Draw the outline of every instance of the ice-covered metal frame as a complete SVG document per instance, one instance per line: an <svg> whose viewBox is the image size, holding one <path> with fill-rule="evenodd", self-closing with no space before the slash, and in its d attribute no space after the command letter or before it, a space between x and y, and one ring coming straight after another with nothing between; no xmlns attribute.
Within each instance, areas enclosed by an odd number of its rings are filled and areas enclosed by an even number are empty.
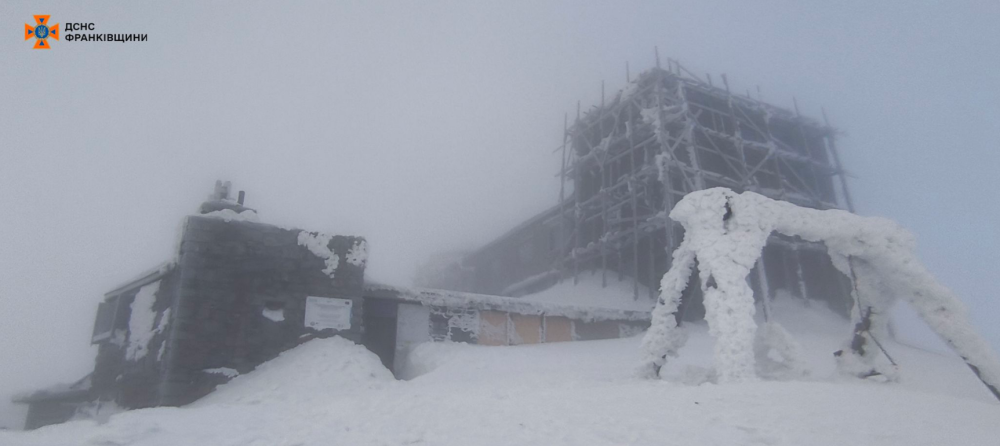
<svg viewBox="0 0 1000 446"><path fill-rule="evenodd" d="M842 371L862 376L880 373L874 360L878 355L876 335L887 332L889 308L899 299L907 301L928 324L969 366L994 395L1000 400L1000 358L968 322L966 308L952 292L937 282L916 257L914 236L888 219L860 216L841 210L820 210L801 207L785 201L773 200L753 192L736 193L724 187L688 193L671 211L670 218L685 227L684 239L673 253L673 264L661 281L661 294L652 315L652 324L643 341L644 357L642 369L647 376L657 376L669 356L676 356L685 339L677 324L676 316L683 292L696 263L711 335L715 336L714 359L719 381L727 382L753 380L756 376L753 344L756 330L754 296L747 280L772 232L824 244L834 266L854 281L852 293L855 304L851 317L860 329L838 355L838 365ZM765 305L770 297L761 296Z"/></svg>

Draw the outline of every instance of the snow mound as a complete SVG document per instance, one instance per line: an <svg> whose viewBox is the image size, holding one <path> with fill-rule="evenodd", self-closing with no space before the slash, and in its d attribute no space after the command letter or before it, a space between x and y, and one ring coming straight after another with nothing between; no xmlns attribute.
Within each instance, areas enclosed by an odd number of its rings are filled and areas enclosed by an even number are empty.
<svg viewBox="0 0 1000 446"><path fill-rule="evenodd" d="M527 300L541 302L576 305L582 305L619 310L651 312L655 304L655 298L650 298L648 288L640 284L638 299L634 298L633 282L627 276L618 281L618 273L611 271L606 271L606 286L602 287L602 279L600 271L594 272L584 272L579 274L577 284L574 284L572 279L566 279L547 289L520 298Z"/></svg>
<svg viewBox="0 0 1000 446"><path fill-rule="evenodd" d="M383 366L378 357L363 347L340 337L324 339L315 339L282 353L278 357L259 366L250 373L238 376L229 382L218 387L213 393L198 401L194 406L202 406L216 404L248 404L288 402L298 404L314 401L326 401L345 395L380 388L387 382L395 381L393 375Z"/></svg>

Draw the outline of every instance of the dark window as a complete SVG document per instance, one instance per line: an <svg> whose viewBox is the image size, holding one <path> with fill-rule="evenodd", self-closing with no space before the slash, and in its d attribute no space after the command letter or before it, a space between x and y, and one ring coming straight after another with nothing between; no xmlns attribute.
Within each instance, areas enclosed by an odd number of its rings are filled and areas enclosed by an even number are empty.
<svg viewBox="0 0 1000 446"><path fill-rule="evenodd" d="M115 318L119 301L119 296L114 296L99 304L92 336L92 343L96 343L111 338L113 331Z"/></svg>

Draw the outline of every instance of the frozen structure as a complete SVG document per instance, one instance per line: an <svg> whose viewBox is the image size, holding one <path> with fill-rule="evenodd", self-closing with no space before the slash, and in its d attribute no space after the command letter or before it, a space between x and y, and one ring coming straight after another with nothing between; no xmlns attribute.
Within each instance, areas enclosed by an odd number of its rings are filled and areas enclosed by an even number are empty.
<svg viewBox="0 0 1000 446"><path fill-rule="evenodd" d="M779 294L821 302L857 323L855 338L836 355L842 370L858 375L891 377L892 372L873 363L887 332L887 310L896 299L906 299L965 360L996 395L1000 377L994 354L963 321L962 305L926 273L913 256L911 236L891 222L854 216L852 202L836 147L836 132L824 118L823 123L752 97L732 92L724 74L719 87L699 78L671 59L664 67L658 66L641 74L608 100L582 114L566 126L560 170L562 184L557 205L524 222L492 242L453 261L428 263L419 279L429 286L511 296L533 295L563 281L577 282L582 274L601 275L601 282L631 280L634 300L640 301L640 290L647 290L649 302L658 301L646 343L645 374L658 374L660 365L684 343L683 333L676 329L683 321L706 319L718 341L715 353L719 381L741 381L756 377L754 349L779 352L788 368L795 369L795 343L768 313L769 302ZM759 305L767 322L759 336L753 315Z"/></svg>
<svg viewBox="0 0 1000 446"><path fill-rule="evenodd" d="M863 377L886 375L874 362L880 348L877 338L886 335L889 308L898 298L909 302L929 325L967 364L996 397L1000 400L1000 360L987 343L972 329L962 303L935 280L917 259L912 235L891 221L879 218L863 217L839 210L818 210L799 207L787 202L772 200L752 192L736 193L723 187L689 193L671 211L670 218L685 227L684 239L674 252L672 268L662 277L660 298L653 313L652 324L643 341L645 353L644 374L656 376L669 356L675 356L685 340L676 324L681 298L696 263L698 267L698 283L703 294L709 331L716 339L714 352L716 371L720 382L744 381L755 379L755 299L746 279L754 267L759 264L763 247L773 232L825 245L831 262L843 274L853 279L852 297L855 303L851 314L857 328L846 348L836 353L840 370ZM765 296L761 301L770 330L783 332L767 314L769 298Z"/></svg>
<svg viewBox="0 0 1000 446"><path fill-rule="evenodd" d="M850 197L836 151L834 129L789 110L778 108L746 95L732 93L724 75L721 87L700 79L670 59L664 69L658 66L630 80L627 87L576 119L566 130L560 176L564 182L557 205L526 221L494 241L448 265L429 265L421 278L427 286L518 297L543 290L560 281L577 281L581 274L600 274L602 281L629 280L633 285L633 297L638 299L640 290L647 290L646 300L653 300L661 278L671 265L670 255L684 238L683 227L666 215L687 193L717 187L756 193L809 208L851 210ZM786 292L799 298L822 301L845 316L851 312L850 280L831 264L824 245L778 234L767 239L759 272L749 275L756 296ZM701 290L694 286L683 294L679 310L683 320L699 320L705 315Z"/></svg>

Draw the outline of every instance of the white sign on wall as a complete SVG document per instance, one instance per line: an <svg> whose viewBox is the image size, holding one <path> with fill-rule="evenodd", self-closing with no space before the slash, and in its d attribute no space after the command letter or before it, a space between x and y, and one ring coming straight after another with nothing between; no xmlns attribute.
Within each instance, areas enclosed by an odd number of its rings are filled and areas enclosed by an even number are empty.
<svg viewBox="0 0 1000 446"><path fill-rule="evenodd" d="M317 330L329 329L342 330L350 329L351 323L352 301L347 299L307 296L306 303L304 325L309 328Z"/></svg>

